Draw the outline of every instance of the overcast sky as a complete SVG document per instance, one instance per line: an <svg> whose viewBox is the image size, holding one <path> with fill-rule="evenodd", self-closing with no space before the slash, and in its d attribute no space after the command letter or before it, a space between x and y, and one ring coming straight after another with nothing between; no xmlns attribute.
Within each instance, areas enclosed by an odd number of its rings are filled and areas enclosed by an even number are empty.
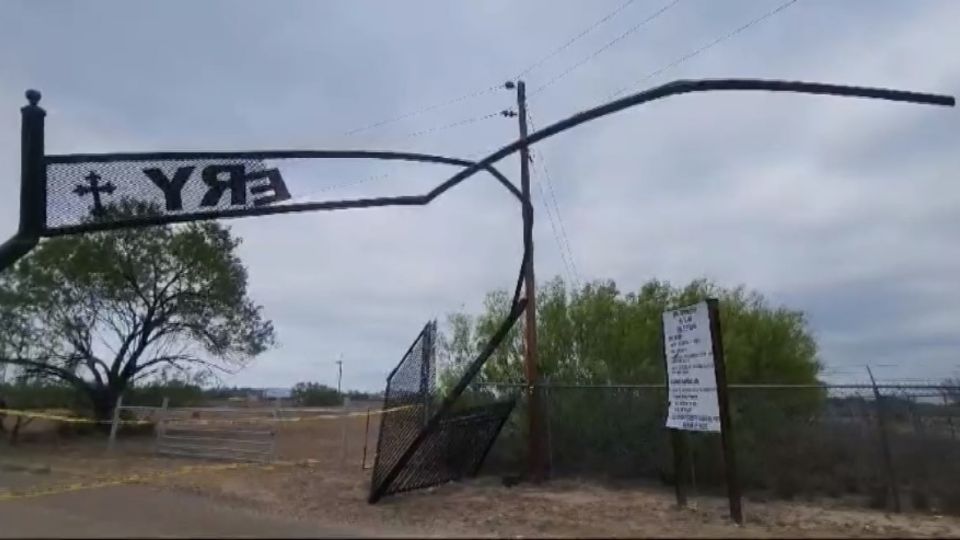
<svg viewBox="0 0 960 540"><path fill-rule="evenodd" d="M764 77L888 87L960 95L960 1L801 0L724 41L688 56L777 7L783 1L636 0L553 57L550 53L623 4L624 0L564 1L555 0L264 2L163 1L69 2L4 0L0 5L0 188L0 230L14 232L17 220L19 111L26 87L43 91L49 153L170 150L236 150L286 148L384 148L478 157L516 138L516 121L489 114L514 106L512 93L493 88L525 71L534 125L539 127L606 100L621 88L640 89L679 78ZM537 273L541 280L557 275L585 281L610 277L626 292L654 277L681 284L702 275L729 287L744 283L779 303L808 312L830 380L863 381L867 362L885 379L937 379L960 372L960 251L955 247L960 226L960 113L956 109L812 96L721 93L671 98L597 121L535 146ZM460 309L478 311L486 290L511 287L520 257L519 208L489 177L477 176L429 207L306 214L231 221L250 272L252 294L274 321L281 345L227 383L281 387L303 380L336 381L335 359L342 353L346 388L381 389L385 376L426 320ZM421 192L453 172L447 167L356 162L315 165L287 180L293 196L309 199ZM551 220L554 197L574 267L566 265ZM664 8L670 8L593 57L594 52ZM344 136L350 130L425 109L399 121ZM508 158L499 167L518 182L518 161Z"/></svg>

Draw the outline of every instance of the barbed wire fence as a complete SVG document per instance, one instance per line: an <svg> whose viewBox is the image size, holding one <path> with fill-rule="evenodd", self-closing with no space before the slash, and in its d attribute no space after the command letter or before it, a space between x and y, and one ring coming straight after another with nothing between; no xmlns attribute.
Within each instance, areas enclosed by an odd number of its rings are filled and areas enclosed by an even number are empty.
<svg viewBox="0 0 960 540"><path fill-rule="evenodd" d="M729 387L741 482L750 496L783 499L830 497L878 509L960 513L960 405L960 386L925 384L850 384L816 385L734 384ZM666 388L661 384L620 385L546 383L542 388L547 417L549 462L552 476L616 482L650 479L672 485L674 476L670 438L663 424L666 412ZM692 479L694 493L722 493L723 467L719 437L690 432L688 479ZM522 454L525 405L521 402L491 456L491 473L515 469ZM517 392L518 383L479 383L475 390L497 394Z"/></svg>

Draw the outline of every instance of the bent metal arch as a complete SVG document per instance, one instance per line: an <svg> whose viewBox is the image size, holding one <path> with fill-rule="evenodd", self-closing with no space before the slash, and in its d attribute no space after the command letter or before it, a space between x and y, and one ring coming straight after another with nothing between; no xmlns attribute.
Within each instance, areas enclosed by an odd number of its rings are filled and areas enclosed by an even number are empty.
<svg viewBox="0 0 960 540"><path fill-rule="evenodd" d="M875 88L803 82L745 79L677 80L592 108L550 125L513 142L476 162L437 155L382 151L283 150L243 152L178 152L48 155L44 151L44 111L39 106L40 92L27 90L28 105L22 108L20 221L17 234L0 246L0 272L28 253L44 237L199 220L299 212L393 206L423 206L475 174L485 170L522 203L524 250L510 311L493 337L431 414L417 428L415 436L381 443L398 446L388 451L394 458L385 461L374 471L369 502L376 502L385 494L442 482L450 478L432 474L415 480L409 466L426 467L422 449L435 446L434 438L443 422L450 418L454 405L527 306L520 293L524 275L530 266L528 238L534 221L529 189L519 190L492 165L527 146L587 122L649 101L687 93L725 90L786 92L866 98L954 107L955 99L951 96ZM425 194L301 203L293 203L279 168L266 166L265 161L293 159L365 159L410 161L459 166L463 169ZM153 203L162 210L154 215L117 217L104 211L103 196L125 196L138 201ZM534 395L536 381L528 381L528 395ZM481 444L484 454L490 444Z"/></svg>

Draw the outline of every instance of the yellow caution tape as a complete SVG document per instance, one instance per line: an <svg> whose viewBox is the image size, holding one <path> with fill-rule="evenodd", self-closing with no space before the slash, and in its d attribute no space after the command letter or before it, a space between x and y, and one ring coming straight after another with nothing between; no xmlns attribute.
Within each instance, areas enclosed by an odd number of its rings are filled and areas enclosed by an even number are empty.
<svg viewBox="0 0 960 540"><path fill-rule="evenodd" d="M0 409L0 415L15 416L30 418L43 419L51 420L68 423L99 424L112 424L112 420L99 420L87 418L66 416L25 410L5 409ZM120 420L119 423L124 424L148 424L153 422L146 420Z"/></svg>
<svg viewBox="0 0 960 540"><path fill-rule="evenodd" d="M219 424L231 424L277 422L299 422L317 420L333 420L352 417L362 417L368 414L372 416L413 408L413 404L384 410L370 411L359 411L350 413L287 417L258 417L242 419L213 419L179 418L168 417L164 421L171 422L185 422L198 425ZM17 416L29 418L43 419L69 423L96 424L111 425L113 420L98 420L90 418L73 417L33 411L10 409L0 409L0 415ZM118 420L119 425L140 425L155 424L158 420Z"/></svg>

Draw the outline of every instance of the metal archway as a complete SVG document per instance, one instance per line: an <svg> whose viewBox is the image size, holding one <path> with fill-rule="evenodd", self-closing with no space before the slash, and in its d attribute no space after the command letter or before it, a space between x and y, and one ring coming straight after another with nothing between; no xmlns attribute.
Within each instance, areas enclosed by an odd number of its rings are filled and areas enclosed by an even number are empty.
<svg viewBox="0 0 960 540"><path fill-rule="evenodd" d="M405 441L397 456L380 475L381 481L371 489L370 503L381 498L449 415L455 403L524 311L527 302L521 296L521 284L529 266L529 240L532 234L533 212L528 189L519 191L492 166L508 156L545 139L585 123L640 104L680 94L713 91L769 91L865 98L954 107L956 101L952 96L874 88L793 81L746 79L703 79L674 81L595 107L554 123L507 145L478 161L420 154L359 151L292 151L120 154L45 156L43 144L43 111L38 105L40 93L28 90L29 105L23 108L21 196L21 218L18 233L0 247L0 272L32 249L41 237L175 222L320 210L334 210L371 207L426 205L443 193L482 170L488 171L520 201L523 209L523 255L509 313L494 335L411 441ZM236 168L237 162L297 158L363 158L417 161L458 165L464 168L425 194L405 196L278 205L273 204L277 199L265 204L182 214L109 222L97 221L49 228L46 214L48 201L48 165L58 165L175 160L209 163L213 160L224 160ZM206 181L212 191L217 184L216 200L229 188L229 181L220 187L219 172L230 172L230 183L238 178L244 189L248 178L272 180L267 170L257 169L248 174L242 169L217 169ZM528 381L527 393L532 402L537 400L536 381ZM92 179L90 188L96 191L96 185Z"/></svg>

